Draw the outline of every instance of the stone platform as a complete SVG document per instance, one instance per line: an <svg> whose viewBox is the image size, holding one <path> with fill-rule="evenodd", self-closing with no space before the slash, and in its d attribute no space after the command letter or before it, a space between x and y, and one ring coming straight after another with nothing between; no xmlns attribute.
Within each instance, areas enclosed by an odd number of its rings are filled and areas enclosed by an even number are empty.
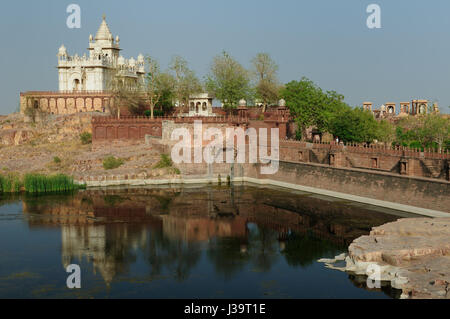
<svg viewBox="0 0 450 319"><path fill-rule="evenodd" d="M439 298L450 299L450 218L409 218L386 224L372 229L370 235L359 237L349 247L345 262L346 266L342 268L334 267L332 263L344 259L340 256L333 260L319 260L326 263L328 267L333 268L360 275L368 275L375 264L381 267L381 281L390 281L392 287L402 290L402 298L424 299L431 298Z"/></svg>

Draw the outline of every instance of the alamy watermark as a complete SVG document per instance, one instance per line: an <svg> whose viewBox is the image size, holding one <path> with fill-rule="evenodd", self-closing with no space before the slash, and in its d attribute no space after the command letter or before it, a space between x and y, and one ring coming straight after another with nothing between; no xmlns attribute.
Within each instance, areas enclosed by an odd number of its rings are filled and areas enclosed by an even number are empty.
<svg viewBox="0 0 450 319"><path fill-rule="evenodd" d="M366 268L367 279L366 283L368 288L371 289L380 289L381 287L381 268L379 265L375 264L371 264Z"/></svg>
<svg viewBox="0 0 450 319"><path fill-rule="evenodd" d="M81 9L79 5L77 4L71 4L66 8L66 12L71 14L67 17L66 24L69 29L75 29L73 28L80 29L81 27Z"/></svg>
<svg viewBox="0 0 450 319"><path fill-rule="evenodd" d="M245 130L239 127L235 128L224 128L225 132L217 127L210 127L203 131L203 122L199 120L194 122L194 137L190 132L188 128L177 128L172 131L171 136L171 141L178 141L172 148L171 155L173 162L178 164L185 163L194 163L198 164L204 162L208 164L217 163L237 163L242 164L246 163L246 152L248 144L248 163L261 163L267 165L261 166L261 174L274 174L278 171L279 165L279 128L270 128L270 140L268 137L268 128L259 128L259 132L254 128L249 128ZM245 141L248 137L248 143ZM268 151L270 145L270 154Z"/></svg>
<svg viewBox="0 0 450 319"><path fill-rule="evenodd" d="M68 266L67 265L66 272L70 274L66 280L66 284L69 289L80 289L81 287L81 271L80 266L75 264L72 264Z"/></svg>
<svg viewBox="0 0 450 319"><path fill-rule="evenodd" d="M366 12L370 14L366 20L366 24L369 29L380 29L381 27L381 9L379 5L377 4L371 4L367 7Z"/></svg>

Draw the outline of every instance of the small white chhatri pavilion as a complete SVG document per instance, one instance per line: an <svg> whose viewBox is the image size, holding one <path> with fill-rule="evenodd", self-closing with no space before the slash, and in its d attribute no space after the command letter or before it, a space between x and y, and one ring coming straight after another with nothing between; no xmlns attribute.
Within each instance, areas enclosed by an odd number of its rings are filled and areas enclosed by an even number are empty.
<svg viewBox="0 0 450 319"><path fill-rule="evenodd" d="M63 44L59 49L58 54L59 91L105 91L109 90L114 76L120 76L127 85L134 86L139 82L144 83L145 67L144 57L141 53L136 60L133 58L125 59L120 55L119 36L116 36L115 41L106 21L105 15L103 20L94 39L91 34L89 38L89 57L85 54L81 57L76 54L71 57Z"/></svg>

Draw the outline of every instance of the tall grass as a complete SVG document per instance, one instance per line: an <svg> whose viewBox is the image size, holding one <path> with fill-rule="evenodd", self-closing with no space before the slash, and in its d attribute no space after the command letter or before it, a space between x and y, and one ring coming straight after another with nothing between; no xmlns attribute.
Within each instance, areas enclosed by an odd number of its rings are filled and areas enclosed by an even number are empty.
<svg viewBox="0 0 450 319"><path fill-rule="evenodd" d="M23 186L22 182L18 176L13 174L8 174L10 175L4 176L0 175L0 193L16 193L20 192L22 186Z"/></svg>
<svg viewBox="0 0 450 319"><path fill-rule="evenodd" d="M23 190L28 193L40 193L63 192L76 190L84 187L84 185L79 185L74 182L73 178L62 174L50 176L47 176L39 174L26 174L23 179L23 181L16 175L12 175L4 176L0 175L0 193L18 193Z"/></svg>
<svg viewBox="0 0 450 319"><path fill-rule="evenodd" d="M51 176L47 176L38 174L26 174L24 178L24 185L26 192L31 193L37 193L60 192L65 192L75 190L80 188L79 184L75 184L73 178L62 174L55 175Z"/></svg>

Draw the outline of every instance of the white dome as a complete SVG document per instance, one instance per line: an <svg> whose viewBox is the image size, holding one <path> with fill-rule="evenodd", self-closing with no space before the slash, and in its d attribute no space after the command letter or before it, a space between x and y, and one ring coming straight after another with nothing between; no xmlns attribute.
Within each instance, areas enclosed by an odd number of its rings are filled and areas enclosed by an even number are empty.
<svg viewBox="0 0 450 319"><path fill-rule="evenodd" d="M138 62L140 63L144 62L144 56L141 54L140 53L137 59Z"/></svg>
<svg viewBox="0 0 450 319"><path fill-rule="evenodd" d="M98 30L96 35L95 40L112 40L112 34L106 22L106 17L104 16L101 24Z"/></svg>
<svg viewBox="0 0 450 319"><path fill-rule="evenodd" d="M247 104L245 99L241 99L239 102L239 106L241 106L245 107L246 105Z"/></svg>
<svg viewBox="0 0 450 319"><path fill-rule="evenodd" d="M278 104L280 105L278 106L285 107L286 105L286 101L284 99L280 99Z"/></svg>
<svg viewBox="0 0 450 319"><path fill-rule="evenodd" d="M120 65L124 65L125 64L125 60L123 56L120 56L118 59L118 64Z"/></svg>
<svg viewBox="0 0 450 319"><path fill-rule="evenodd" d="M136 65L136 62L134 58L130 58L129 61L129 65L133 67Z"/></svg>

